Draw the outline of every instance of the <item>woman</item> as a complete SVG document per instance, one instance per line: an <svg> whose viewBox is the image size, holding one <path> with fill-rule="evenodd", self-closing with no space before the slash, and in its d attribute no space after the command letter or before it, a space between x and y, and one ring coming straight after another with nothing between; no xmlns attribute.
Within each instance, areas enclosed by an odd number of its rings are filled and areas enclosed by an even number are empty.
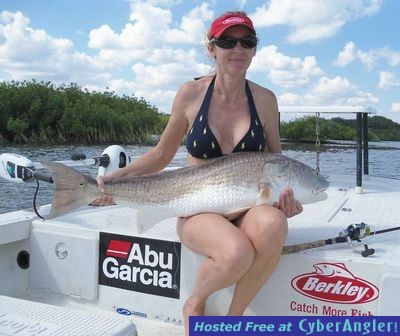
<svg viewBox="0 0 400 336"><path fill-rule="evenodd" d="M105 191L104 182L116 177L147 174L160 171L172 160L185 134L187 135L188 165L200 165L209 159L239 151L259 151L266 150L276 153L281 153L278 109L275 95L270 91L256 84L246 80L246 73L256 52L257 38L253 23L244 12L229 12L214 20L208 32L208 52L215 60L215 73L183 84L178 91L174 100L170 120L157 145L130 165L107 176L98 178L100 190ZM303 211L300 203L295 200L292 190L287 189L280 196L279 203L272 206L264 205L256 206L230 220L213 213L200 214L178 220L177 229L179 237L188 248L206 257L199 269L193 290L183 309L186 330L188 334L188 317L192 315L204 315L207 297L218 290L235 284L235 289L227 315L242 315L249 304L271 275L277 265L287 233L287 218ZM104 204L109 201L105 195Z"/></svg>

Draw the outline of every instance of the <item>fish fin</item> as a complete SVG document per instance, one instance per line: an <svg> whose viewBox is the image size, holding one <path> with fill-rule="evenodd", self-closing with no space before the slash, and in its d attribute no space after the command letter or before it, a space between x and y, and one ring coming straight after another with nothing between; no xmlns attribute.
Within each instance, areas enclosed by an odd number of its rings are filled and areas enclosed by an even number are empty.
<svg viewBox="0 0 400 336"><path fill-rule="evenodd" d="M87 204L92 200L87 197L83 190L86 184L91 183L96 183L96 181L91 177L59 163L47 161L41 161L41 163L49 169L54 183L54 194L50 214L47 218L53 218L63 214Z"/></svg>
<svg viewBox="0 0 400 336"><path fill-rule="evenodd" d="M264 182L260 183L259 184L259 194L257 200L256 205L269 204L273 204L273 194L271 186L267 183Z"/></svg>
<svg viewBox="0 0 400 336"><path fill-rule="evenodd" d="M136 221L137 233L141 233L150 229L155 225L162 220L166 218L165 216L160 215L161 211L154 211L154 209L149 209L147 210L138 210L136 216Z"/></svg>

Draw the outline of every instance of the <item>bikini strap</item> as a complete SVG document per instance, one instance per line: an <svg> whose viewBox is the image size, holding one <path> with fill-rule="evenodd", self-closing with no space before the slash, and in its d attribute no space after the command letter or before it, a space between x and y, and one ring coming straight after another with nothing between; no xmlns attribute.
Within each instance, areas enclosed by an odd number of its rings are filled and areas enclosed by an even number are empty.
<svg viewBox="0 0 400 336"><path fill-rule="evenodd" d="M208 115L209 106L210 104L212 95L214 88L215 78L217 77L214 77L210 83L207 90L203 101L199 111L198 115L204 114L205 117L209 116Z"/></svg>
<svg viewBox="0 0 400 336"><path fill-rule="evenodd" d="M253 119L259 119L259 118L254 101L251 91L250 87L247 80L246 81L246 93L249 105L251 115Z"/></svg>

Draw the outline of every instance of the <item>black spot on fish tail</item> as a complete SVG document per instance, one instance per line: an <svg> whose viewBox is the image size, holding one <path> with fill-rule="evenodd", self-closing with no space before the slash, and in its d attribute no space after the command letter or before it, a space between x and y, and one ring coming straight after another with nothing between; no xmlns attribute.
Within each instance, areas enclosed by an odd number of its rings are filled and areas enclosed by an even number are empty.
<svg viewBox="0 0 400 336"><path fill-rule="evenodd" d="M66 213L89 203L95 197L91 196L84 192L88 185L96 183L95 179L71 168L59 163L47 161L41 161L42 164L48 168L54 181L54 194L50 214L48 218L53 218Z"/></svg>

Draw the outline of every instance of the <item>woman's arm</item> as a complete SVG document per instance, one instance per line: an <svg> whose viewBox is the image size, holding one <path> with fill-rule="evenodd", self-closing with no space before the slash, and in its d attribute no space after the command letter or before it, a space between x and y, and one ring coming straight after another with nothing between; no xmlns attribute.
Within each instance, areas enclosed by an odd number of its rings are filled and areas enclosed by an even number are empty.
<svg viewBox="0 0 400 336"><path fill-rule="evenodd" d="M104 176L98 176L97 180L99 187L102 192L105 192L105 182L110 182L117 178L129 176L136 176L154 173L159 171L166 167L172 160L181 143L186 131L188 122L186 115L186 109L190 102L189 103L190 98L188 90L188 85L184 84L178 91L174 100L170 118L164 131L163 132L157 145L137 159L125 167Z"/></svg>
<svg viewBox="0 0 400 336"><path fill-rule="evenodd" d="M266 150L272 153L281 153L282 149L279 129L280 129L280 120L278 106L276 97L274 93L266 89L265 98L264 97L265 102L263 110L264 121L264 130L266 137Z"/></svg>

